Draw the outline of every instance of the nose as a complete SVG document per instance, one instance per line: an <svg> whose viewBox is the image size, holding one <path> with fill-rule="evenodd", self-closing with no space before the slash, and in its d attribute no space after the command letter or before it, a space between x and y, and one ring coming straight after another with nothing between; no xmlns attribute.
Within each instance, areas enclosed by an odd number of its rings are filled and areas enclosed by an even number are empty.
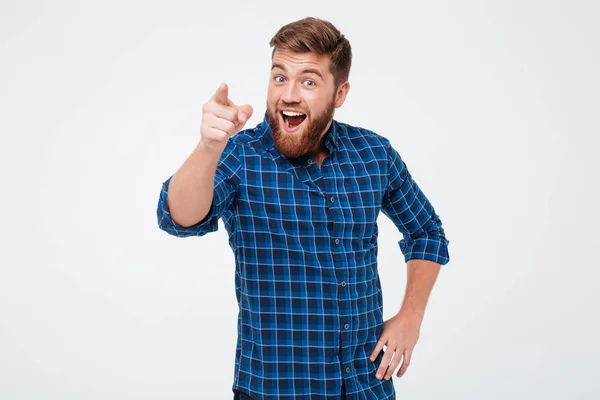
<svg viewBox="0 0 600 400"><path fill-rule="evenodd" d="M291 79L285 87L281 99L286 103L298 103L301 101L299 88L297 86L295 81Z"/></svg>

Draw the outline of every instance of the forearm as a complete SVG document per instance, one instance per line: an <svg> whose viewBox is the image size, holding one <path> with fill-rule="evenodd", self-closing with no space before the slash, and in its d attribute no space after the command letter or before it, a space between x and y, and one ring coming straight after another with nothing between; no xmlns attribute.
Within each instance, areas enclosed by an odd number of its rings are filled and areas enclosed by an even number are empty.
<svg viewBox="0 0 600 400"><path fill-rule="evenodd" d="M399 314L404 314L421 321L423 318L428 299L440 270L440 264L428 260L412 259L407 262L407 283L405 295L401 309Z"/></svg>
<svg viewBox="0 0 600 400"><path fill-rule="evenodd" d="M220 155L221 154L204 146L202 140L193 152L172 177L168 189L168 204L173 220L184 227L192 226L202 220L208 214L213 199L214 191L214 178Z"/></svg>

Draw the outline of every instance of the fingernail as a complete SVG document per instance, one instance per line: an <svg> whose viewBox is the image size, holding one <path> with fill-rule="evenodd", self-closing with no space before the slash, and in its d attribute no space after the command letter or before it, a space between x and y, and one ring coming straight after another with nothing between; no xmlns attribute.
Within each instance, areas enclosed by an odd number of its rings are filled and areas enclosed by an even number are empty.
<svg viewBox="0 0 600 400"><path fill-rule="evenodd" d="M381 373L380 375L379 373L377 376L377 379L381 379L382 377Z"/></svg>
<svg viewBox="0 0 600 400"><path fill-rule="evenodd" d="M247 115L244 113L240 113L240 117L244 122L247 118Z"/></svg>

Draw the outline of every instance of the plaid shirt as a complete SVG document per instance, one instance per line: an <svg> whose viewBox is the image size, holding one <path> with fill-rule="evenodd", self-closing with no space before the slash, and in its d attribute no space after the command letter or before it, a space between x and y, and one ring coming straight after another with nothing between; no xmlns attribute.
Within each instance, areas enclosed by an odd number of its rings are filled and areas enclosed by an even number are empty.
<svg viewBox="0 0 600 400"><path fill-rule="evenodd" d="M428 200L412 178L405 164L387 139L371 131L333 120L325 144L330 153L319 168L310 155L288 159L275 149L266 113L263 120L255 128L244 130L230 138L222 154L215 174L213 203L206 218L195 225L187 228L176 223L170 216L167 200L170 178L163 183L157 209L158 223L161 229L177 237L200 236L217 230L219 217L223 221L235 259L235 288L239 308L233 389L244 391L255 399L339 399L343 382L347 399L395 399L393 380L378 380L375 375L384 353L382 349L374 363L368 359L383 328L382 292L377 267L378 214L380 210L392 220L404 237L398 244L405 260L426 259L443 265L449 261L448 247L441 221Z"/></svg>

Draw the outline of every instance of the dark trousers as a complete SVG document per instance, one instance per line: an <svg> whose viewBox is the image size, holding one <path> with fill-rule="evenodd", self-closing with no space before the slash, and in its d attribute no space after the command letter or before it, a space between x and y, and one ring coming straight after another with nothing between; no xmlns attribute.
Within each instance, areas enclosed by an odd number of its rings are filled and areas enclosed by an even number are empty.
<svg viewBox="0 0 600 400"><path fill-rule="evenodd" d="M234 400L254 400L249 395L241 391L237 390L234 389Z"/></svg>

